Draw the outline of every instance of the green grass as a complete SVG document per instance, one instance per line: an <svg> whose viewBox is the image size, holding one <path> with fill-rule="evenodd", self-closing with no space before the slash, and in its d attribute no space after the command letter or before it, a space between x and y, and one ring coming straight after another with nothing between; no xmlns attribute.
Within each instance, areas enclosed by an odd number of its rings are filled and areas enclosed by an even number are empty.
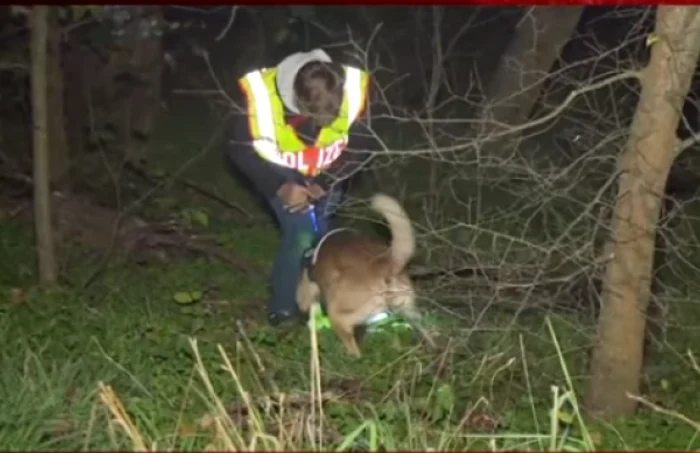
<svg viewBox="0 0 700 453"><path fill-rule="evenodd" d="M16 449L93 449L133 448L132 441L110 414L98 384L103 383L115 391L148 447L172 450L230 446L250 448L255 437L258 448L316 449L303 425L313 424L310 361L314 354L309 331L303 327L279 331L264 325L265 278L243 278L218 262L191 260L138 268L115 261L93 285L83 291L57 288L47 292L32 288L33 266L19 267L4 276L0 315L2 383L0 387L0 447ZM509 315L496 312L476 328L434 310L429 316L430 326L439 333L440 351L430 351L418 345L411 332L371 335L364 344L362 359L349 359L332 332L321 332L317 341L323 399L325 448L396 449L549 449L567 435L566 446L577 451L587 449L583 429L575 424L568 432L553 436L550 425L554 385L561 396L569 388L577 390L583 382L589 334L576 319L553 316L551 332L544 316L526 318L517 329L501 330ZM599 448L698 448L692 428L659 415L643 414L616 427L588 426ZM654 378L665 381L667 390L654 396L685 409L698 409L687 383L699 381L700 377L674 363ZM31 235L15 225L2 226L4 263L31 262ZM201 302L180 305L172 298L175 292L207 290ZM496 419L503 426L493 432L482 427L477 416ZM24 288L26 296L19 304L9 298L9 288ZM242 428L257 410L265 426ZM268 406L280 394L285 394L284 411ZM232 369L221 369L222 350L228 358ZM250 248L244 253L269 253L269 247ZM252 402L243 402L236 378ZM274 229L266 230L269 245L274 245ZM207 391L202 376L211 380L214 392ZM225 431L216 433L213 421L221 422ZM197 338L197 349L193 349L189 338ZM664 367L675 362L666 357ZM560 417L568 421L568 409Z"/></svg>
<svg viewBox="0 0 700 453"><path fill-rule="evenodd" d="M363 358L350 359L333 333L325 330L314 337L306 327L278 330L265 324L266 275L242 276L225 264L202 258L170 260L167 264L140 266L114 259L86 289L81 286L95 271L94 265L77 261L66 271L73 286L37 289L32 231L17 223L0 223L0 357L0 450L94 450L146 448L162 450L233 449L491 450L700 449L695 427L678 420L678 413L700 420L697 392L700 379L683 355L656 350L649 373L649 401L677 412L671 415L642 409L637 416L610 426L576 418L576 399L584 385L593 328L582 315L530 312L513 326L511 312L495 306L477 320L465 295L456 312L445 309L438 292L433 304L425 303L428 327L437 334L439 348L432 351L420 345L412 332L371 334L363 344ZM185 174L205 187L242 204L254 214L255 222L242 222L236 214L170 186L154 195L140 212L152 217L182 217L193 210L206 212L206 225L196 225L238 254L269 269L277 242L277 231L252 200L223 170L221 151L216 146L196 160ZM188 114L172 112L156 137L151 157L170 173L197 155L213 132L211 117L192 106ZM697 339L685 327L668 332L676 348L694 348ZM466 248L481 245L486 251L493 240L486 231L473 242L452 238ZM193 303L177 303L175 293L202 292L202 297ZM512 203L503 195L491 195L491 213ZM479 226L518 235L518 223ZM693 306L687 303L683 320L698 319ZM552 225L535 218L531 230L545 230ZM533 215L531 206L521 207L525 218ZM322 401L323 419L318 414L318 401ZM501 208L494 199L504 197Z"/></svg>

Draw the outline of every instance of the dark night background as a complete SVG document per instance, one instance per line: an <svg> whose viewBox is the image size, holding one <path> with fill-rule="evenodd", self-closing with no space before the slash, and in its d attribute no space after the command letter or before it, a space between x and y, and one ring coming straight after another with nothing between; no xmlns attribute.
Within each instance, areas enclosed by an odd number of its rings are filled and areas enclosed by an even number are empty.
<svg viewBox="0 0 700 453"><path fill-rule="evenodd" d="M573 14L573 33L561 32L559 19L544 24L533 19L533 7L394 6L297 6L135 7L53 8L48 47L56 66L48 72L54 229L60 277L55 288L38 287L32 215L32 120L28 22L21 8L0 5L0 340L0 449L131 449L139 443L114 424L101 382L113 387L147 444L159 449L312 448L308 330L277 331L265 325L266 278L278 239L274 224L248 186L231 172L222 151L227 121L236 114L237 79L252 69L273 66L290 53L321 47L337 60L369 69L373 77L371 129L386 147L350 185L350 199L341 221L371 235L388 233L366 208L367 197L379 190L401 198L416 226L419 249L411 267L428 320L445 340L440 355L417 346L411 334L368 337L361 360L349 361L331 331L319 334L326 421L323 432L326 448L373 449L371 430L377 428L379 448L408 450L485 448L546 450L551 440L552 385L579 391L588 374L589 349L594 344L603 266L599 261L609 230L618 163L639 98L640 85L630 78L583 93L558 111L571 92L649 63L647 39L655 27L654 7L587 7ZM697 414L697 375L685 352L697 345L698 205L696 198L700 169L692 145L676 160L666 187L654 262L653 305L642 386L647 401L689 415ZM584 430L565 401L558 424L569 436L556 448L697 448L696 428L644 407L635 416L610 426L590 421ZM532 103L516 97L525 112L501 114L494 97L505 65L518 78L517 59L507 58L527 27L533 27L530 55L544 44L555 49L553 63L534 68ZM699 82L696 76L677 133L681 140L692 138L700 116L695 100ZM221 369L217 343L223 346L252 402L243 401L231 372ZM187 336L196 336L202 361L215 388L215 396L205 389ZM265 432L272 438L250 446L251 432ZM532 126L494 138L493 134L530 121ZM256 409L266 426L250 426ZM227 436L216 431L214 420L223 420ZM372 427L350 438L363 422Z"/></svg>

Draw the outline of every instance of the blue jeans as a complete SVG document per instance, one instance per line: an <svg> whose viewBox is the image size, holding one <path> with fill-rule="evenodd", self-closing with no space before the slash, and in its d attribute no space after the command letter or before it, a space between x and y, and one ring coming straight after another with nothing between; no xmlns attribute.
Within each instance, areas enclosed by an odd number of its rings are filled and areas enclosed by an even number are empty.
<svg viewBox="0 0 700 453"><path fill-rule="evenodd" d="M296 291L303 267L303 254L315 241L331 229L329 222L331 217L337 209L342 197L341 191L332 188L323 198L315 202L316 221L317 229L315 229L309 212L302 212L292 213L285 209L280 199L276 197L268 200L279 223L282 235L281 242L278 249L270 278L271 294L268 309L270 313L285 311L293 313L297 311Z"/></svg>

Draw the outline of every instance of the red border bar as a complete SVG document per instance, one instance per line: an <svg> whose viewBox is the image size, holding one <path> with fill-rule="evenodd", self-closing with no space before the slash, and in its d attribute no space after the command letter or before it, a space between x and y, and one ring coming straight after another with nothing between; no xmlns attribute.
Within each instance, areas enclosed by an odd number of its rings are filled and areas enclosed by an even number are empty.
<svg viewBox="0 0 700 453"><path fill-rule="evenodd" d="M384 5L407 6L439 4L446 5L512 6L549 5L571 5L606 6L655 5L659 4L678 5L700 5L700 0L687 0L657 1L653 2L641 0L537 0L533 1L511 0L444 0L437 2L395 0L361 1L317 0L301 2L272 0L244 1L230 1L217 1L182 3L175 3L181 6L195 6L240 5L269 5L292 4L327 5L373 5L380 6ZM174 4L169 2L161 1L146 3L135 0L122 0L116 4L161 5L165 6ZM14 4L22 4L29 5L34 4L65 5L65 3L55 0L51 2L14 2ZM74 0L70 4L106 4L113 5L116 3L104 3L86 0Z"/></svg>

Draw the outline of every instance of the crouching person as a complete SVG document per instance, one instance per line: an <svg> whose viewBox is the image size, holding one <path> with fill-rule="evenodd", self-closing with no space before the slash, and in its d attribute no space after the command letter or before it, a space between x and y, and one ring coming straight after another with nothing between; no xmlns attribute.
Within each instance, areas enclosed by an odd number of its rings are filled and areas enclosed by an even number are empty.
<svg viewBox="0 0 700 453"><path fill-rule="evenodd" d="M236 116L231 124L227 145L227 157L250 181L269 203L281 228L282 236L270 278L271 292L268 308L268 320L274 326L297 316L296 288L302 271L304 251L318 238L329 230L329 220L340 200L342 182L358 171L369 158L376 144L366 126L360 120L368 106L369 76L363 70L335 63L322 49L305 53L295 53L282 60L276 67L249 72L239 80L246 114Z"/></svg>

